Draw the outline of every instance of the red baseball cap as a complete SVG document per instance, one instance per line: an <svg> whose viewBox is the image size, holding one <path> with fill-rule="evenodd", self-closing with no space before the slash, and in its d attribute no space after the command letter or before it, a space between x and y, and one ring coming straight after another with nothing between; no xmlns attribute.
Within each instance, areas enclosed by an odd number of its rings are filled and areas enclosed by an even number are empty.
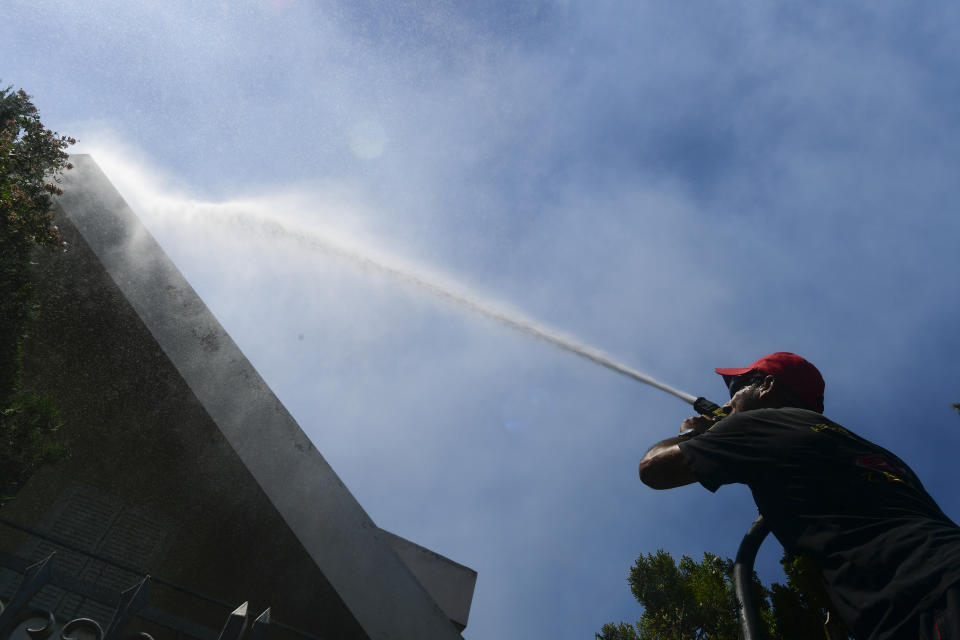
<svg viewBox="0 0 960 640"><path fill-rule="evenodd" d="M747 367L739 368L718 368L714 371L723 376L726 382L729 377L738 376L754 371L773 376L810 407L819 412L823 412L824 381L820 373L815 366L805 359L795 354L787 352L777 352L762 357Z"/></svg>

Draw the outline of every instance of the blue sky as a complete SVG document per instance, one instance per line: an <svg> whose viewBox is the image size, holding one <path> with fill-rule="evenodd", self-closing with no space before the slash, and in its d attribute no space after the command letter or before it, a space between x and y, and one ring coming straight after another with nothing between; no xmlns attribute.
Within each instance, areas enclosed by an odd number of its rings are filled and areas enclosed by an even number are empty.
<svg viewBox="0 0 960 640"><path fill-rule="evenodd" d="M636 479L636 464L650 443L674 433L689 409L680 401L432 298L377 272L214 222L226 211L275 216L291 227L339 236L372 255L385 255L521 312L684 390L722 400L724 390L712 367L743 365L770 351L794 350L817 364L827 380L826 415L896 452L912 465L949 516L960 518L955 482L960 420L949 404L960 401L960 303L955 290L960 267L960 135L960 9L949 3L829 2L519 2L250 0L232 3L12 1L0 26L0 81L31 92L47 126L81 139L75 150L92 154L378 524L479 571L467 638L589 638L603 623L640 617L624 580L635 556L661 548L698 557L706 550L731 557L755 510L745 487L649 491ZM768 540L759 563L764 579L776 579L777 543Z"/></svg>

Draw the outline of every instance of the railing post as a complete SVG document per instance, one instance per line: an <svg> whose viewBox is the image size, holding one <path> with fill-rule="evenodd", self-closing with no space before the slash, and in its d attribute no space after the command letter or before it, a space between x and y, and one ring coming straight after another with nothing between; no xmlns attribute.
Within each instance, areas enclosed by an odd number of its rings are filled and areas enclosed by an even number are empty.
<svg viewBox="0 0 960 640"><path fill-rule="evenodd" d="M105 632L105 640L116 640L127 635L124 631L126 627L147 603L150 577L146 575L139 583L122 592L116 611ZM136 636L142 638L153 638L148 634L142 632Z"/></svg>
<svg viewBox="0 0 960 640"><path fill-rule="evenodd" d="M251 626L246 636L245 640L263 640L266 630L270 623L270 608L268 607L254 622Z"/></svg>
<svg viewBox="0 0 960 640"><path fill-rule="evenodd" d="M230 614L219 636L219 640L238 640L246 629L248 620L248 602L244 602Z"/></svg>
<svg viewBox="0 0 960 640"><path fill-rule="evenodd" d="M739 547L734 564L733 573L734 587L738 604L740 621L742 633L742 640L763 640L760 611L755 598L752 578L755 559L759 548L769 531L763 517L759 516L750 526Z"/></svg>
<svg viewBox="0 0 960 640"><path fill-rule="evenodd" d="M52 615L47 612L35 612L29 608L29 603L39 590L51 580L54 553L50 553L46 558L26 568L21 582L15 593L6 604L0 604L0 638L11 632L19 625L31 617L44 617L48 620L45 629L52 632L55 622Z"/></svg>

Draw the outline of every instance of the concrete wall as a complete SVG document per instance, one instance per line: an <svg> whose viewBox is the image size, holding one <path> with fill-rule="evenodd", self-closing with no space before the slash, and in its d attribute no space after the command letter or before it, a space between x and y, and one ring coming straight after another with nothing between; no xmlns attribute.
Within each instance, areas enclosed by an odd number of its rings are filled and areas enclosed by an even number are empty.
<svg viewBox="0 0 960 640"><path fill-rule="evenodd" d="M235 604L249 599L254 613L272 605L274 618L327 638L455 638L466 621L476 573L455 563L430 561L427 551L378 529L88 156L78 156L63 185L59 219L69 253L40 255L36 269L42 295L41 309L25 345L26 380L34 389L55 395L65 419L72 457L40 471L1 515L32 526L64 527L54 508L67 492L106 505L104 519L124 517L143 526L155 544L128 557L150 572ZM0 548L22 548L23 540L13 533L1 533Z"/></svg>

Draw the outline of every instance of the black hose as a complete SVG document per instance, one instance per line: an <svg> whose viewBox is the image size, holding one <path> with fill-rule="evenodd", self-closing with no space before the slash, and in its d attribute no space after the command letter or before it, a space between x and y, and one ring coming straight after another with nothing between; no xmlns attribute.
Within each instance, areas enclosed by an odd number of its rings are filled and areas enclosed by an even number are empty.
<svg viewBox="0 0 960 640"><path fill-rule="evenodd" d="M760 546L770 530L761 515L751 525L739 546L734 565L733 574L734 587L738 605L742 636L742 640L763 640L760 612L755 596L752 577L755 559Z"/></svg>

